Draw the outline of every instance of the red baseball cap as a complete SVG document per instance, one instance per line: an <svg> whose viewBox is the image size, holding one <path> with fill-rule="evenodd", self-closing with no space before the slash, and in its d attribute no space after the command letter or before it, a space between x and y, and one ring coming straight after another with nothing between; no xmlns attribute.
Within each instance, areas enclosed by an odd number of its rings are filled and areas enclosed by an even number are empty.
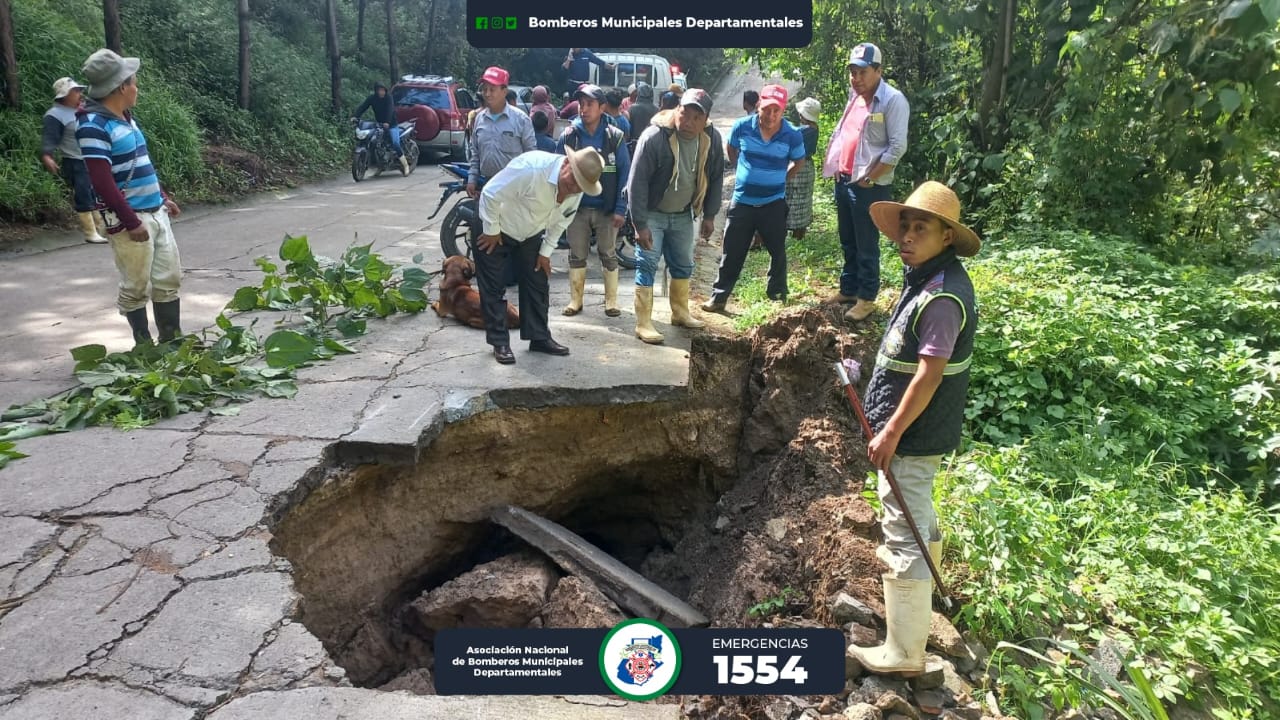
<svg viewBox="0 0 1280 720"><path fill-rule="evenodd" d="M775 105L781 108L785 109L788 99L788 92L783 86L777 85L766 85L760 92L759 102L757 106L757 111L771 105Z"/></svg>
<svg viewBox="0 0 1280 720"><path fill-rule="evenodd" d="M482 83L488 83L497 86L507 86L509 81L509 72L497 66L491 66L484 71L480 81Z"/></svg>

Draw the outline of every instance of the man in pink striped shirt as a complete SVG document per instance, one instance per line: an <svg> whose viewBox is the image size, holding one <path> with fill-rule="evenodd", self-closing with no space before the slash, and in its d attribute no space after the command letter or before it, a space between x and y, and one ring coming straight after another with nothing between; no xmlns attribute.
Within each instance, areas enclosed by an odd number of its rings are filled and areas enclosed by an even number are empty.
<svg viewBox="0 0 1280 720"><path fill-rule="evenodd" d="M879 269L879 233L867 210L875 202L890 200L895 167L906 152L909 114L909 104L904 95L882 78L882 52L872 43L862 43L852 49L848 64L851 94L842 117L833 133L823 167L823 177L834 178L839 232L844 259L839 292L829 299L834 302L856 303L844 316L851 321L864 321L873 311L880 284Z"/></svg>

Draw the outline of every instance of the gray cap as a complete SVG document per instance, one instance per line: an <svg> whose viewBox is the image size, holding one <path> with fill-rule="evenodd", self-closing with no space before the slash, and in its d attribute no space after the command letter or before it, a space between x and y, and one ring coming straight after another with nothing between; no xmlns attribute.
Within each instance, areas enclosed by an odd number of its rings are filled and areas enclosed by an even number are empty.
<svg viewBox="0 0 1280 720"><path fill-rule="evenodd" d="M703 89L692 88L685 91L680 98L680 105L697 105L705 114L709 116L712 108L712 99Z"/></svg>
<svg viewBox="0 0 1280 720"><path fill-rule="evenodd" d="M583 96L593 99L603 105L606 101L606 95L602 88L593 84L584 84L578 87L573 96L575 100Z"/></svg>
<svg viewBox="0 0 1280 720"><path fill-rule="evenodd" d="M636 84L637 99L644 98L648 98L651 102L655 94L653 88L648 82L641 81Z"/></svg>
<svg viewBox="0 0 1280 720"><path fill-rule="evenodd" d="M81 71L83 75L89 83L88 96L94 99L100 99L108 95L137 73L140 66L140 59L131 57L123 57L106 48L94 52L86 61Z"/></svg>

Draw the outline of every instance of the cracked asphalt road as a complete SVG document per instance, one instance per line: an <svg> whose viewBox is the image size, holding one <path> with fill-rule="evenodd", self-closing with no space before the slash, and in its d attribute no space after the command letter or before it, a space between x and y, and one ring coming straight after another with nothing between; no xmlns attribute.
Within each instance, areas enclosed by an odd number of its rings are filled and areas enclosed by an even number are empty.
<svg viewBox="0 0 1280 720"><path fill-rule="evenodd" d="M529 354L516 344L517 364L499 367L488 352L483 333L427 313L371 322L355 354L299 370L299 393L292 400L253 399L235 416L185 415L127 433L107 426L23 440L20 449L31 456L0 469L0 720L82 717L229 720L233 718L497 718L520 714L548 718L674 718L678 705L636 705L611 699L419 697L351 688L316 638L299 623L299 600L288 561L271 555L269 526L281 510L307 496L336 462L413 462L445 425L493 408L646 402L676 398L686 391L690 332L669 327L666 302L655 303L655 317L668 341L651 347L634 339L630 272L620 285L621 318L604 316L599 264L591 260L585 312L570 319L558 314L567 297L564 252L553 257L551 326L555 337L573 350L568 358ZM174 226L184 264L183 323L188 332L210 325L237 288L260 278L252 259L275 254L285 234L307 235L316 252L333 256L358 239L397 263L423 252L427 270L439 267L438 221L425 220L438 197L442 172L425 163L410 178L388 175L356 184L344 178L220 207L190 208ZM70 348L93 342L121 351L131 344L127 324L114 307L116 274L108 248L83 244L73 233L60 231L0 252L0 409L47 396L75 385ZM717 108L737 107L740 87L733 76ZM264 336L278 315L263 314L256 330Z"/></svg>

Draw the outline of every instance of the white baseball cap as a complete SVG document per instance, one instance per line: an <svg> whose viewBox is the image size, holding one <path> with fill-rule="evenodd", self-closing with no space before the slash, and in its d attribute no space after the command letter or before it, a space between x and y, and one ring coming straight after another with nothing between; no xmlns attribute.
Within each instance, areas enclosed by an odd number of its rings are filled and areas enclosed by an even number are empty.
<svg viewBox="0 0 1280 720"><path fill-rule="evenodd" d="M54 100L59 100L70 94L73 90L78 89L84 90L87 86L80 84L70 77L63 77L53 82Z"/></svg>

